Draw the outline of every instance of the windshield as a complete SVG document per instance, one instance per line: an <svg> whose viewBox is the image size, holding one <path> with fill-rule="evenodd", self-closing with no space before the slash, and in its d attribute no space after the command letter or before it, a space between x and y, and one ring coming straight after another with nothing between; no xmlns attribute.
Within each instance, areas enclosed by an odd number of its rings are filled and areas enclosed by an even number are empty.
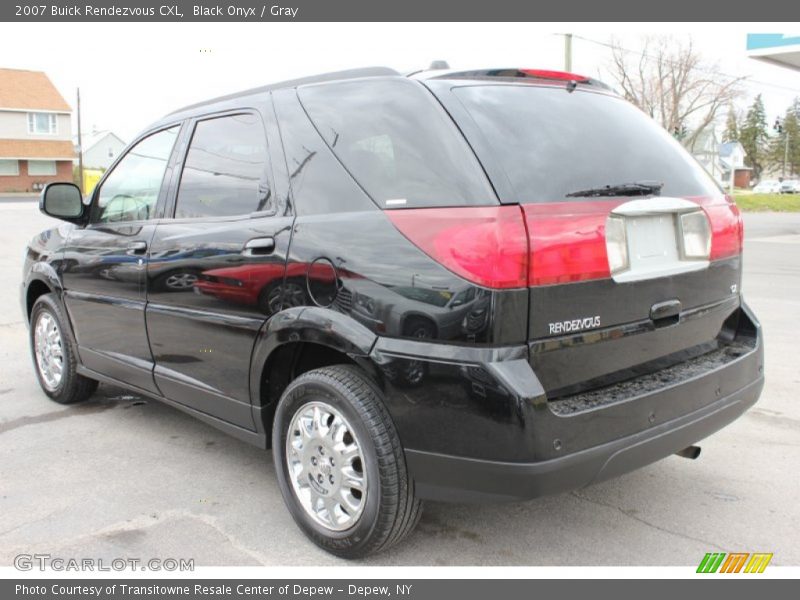
<svg viewBox="0 0 800 600"><path fill-rule="evenodd" d="M504 202L535 203L583 200L593 195L608 195L589 192L603 188L623 188L643 182L662 183L661 196L706 196L720 194L719 188L688 152L653 120L631 104L615 96L579 90L569 94L564 88L526 85L472 85L454 88L453 92L473 118L485 140L472 144L481 159L481 152L490 152L498 159L510 181L515 198L503 198ZM642 190L643 195L660 192Z"/></svg>

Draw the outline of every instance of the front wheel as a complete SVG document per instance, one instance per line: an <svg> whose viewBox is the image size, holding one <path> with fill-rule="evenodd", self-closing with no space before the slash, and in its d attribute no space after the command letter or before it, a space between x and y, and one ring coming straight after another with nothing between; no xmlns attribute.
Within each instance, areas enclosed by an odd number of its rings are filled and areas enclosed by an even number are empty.
<svg viewBox="0 0 800 600"><path fill-rule="evenodd" d="M342 365L317 369L303 374L288 386L278 404L273 427L273 456L281 492L293 518L307 536L320 547L340 557L357 558L376 553L398 542L412 531L421 513L421 504L414 496L413 482L409 478L399 437L383 403L380 390L357 367Z"/></svg>
<svg viewBox="0 0 800 600"><path fill-rule="evenodd" d="M38 380L43 391L53 400L62 404L71 404L89 398L97 388L98 382L77 374L77 358L75 345L67 328L65 316L58 302L52 294L45 294L38 298L31 311L30 332L30 346Z"/></svg>

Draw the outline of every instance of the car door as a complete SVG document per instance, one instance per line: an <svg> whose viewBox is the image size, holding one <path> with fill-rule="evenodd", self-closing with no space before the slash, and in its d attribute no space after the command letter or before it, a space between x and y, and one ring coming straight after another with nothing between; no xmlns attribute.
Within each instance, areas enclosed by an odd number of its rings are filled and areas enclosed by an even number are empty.
<svg viewBox="0 0 800 600"><path fill-rule="evenodd" d="M257 333L265 321L279 308L292 223L286 204L276 201L264 116L254 109L206 116L191 121L191 137L182 163L176 164L170 216L157 225L152 242L147 270L148 303L147 328L155 363L154 377L159 390L168 398L244 428L254 429L249 392L250 359Z"/></svg>
<svg viewBox="0 0 800 600"><path fill-rule="evenodd" d="M148 343L145 324L145 277L148 246L155 230L156 218L163 209L167 189L162 183L169 180L170 162L181 125L177 124L145 135L132 146L103 179L93 193L89 224L71 231L64 257L63 278L65 304L74 327L80 358L85 367L150 392L157 392L152 376L153 360Z"/></svg>

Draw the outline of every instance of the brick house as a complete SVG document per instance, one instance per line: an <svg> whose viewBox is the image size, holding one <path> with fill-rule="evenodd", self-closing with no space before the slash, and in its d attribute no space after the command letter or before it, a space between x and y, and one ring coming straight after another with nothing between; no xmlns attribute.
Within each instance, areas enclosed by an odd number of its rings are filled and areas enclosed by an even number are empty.
<svg viewBox="0 0 800 600"><path fill-rule="evenodd" d="M26 192L37 191L46 183L56 181L72 181L72 173L74 153L71 131L71 109L44 72L0 68L0 192Z"/></svg>

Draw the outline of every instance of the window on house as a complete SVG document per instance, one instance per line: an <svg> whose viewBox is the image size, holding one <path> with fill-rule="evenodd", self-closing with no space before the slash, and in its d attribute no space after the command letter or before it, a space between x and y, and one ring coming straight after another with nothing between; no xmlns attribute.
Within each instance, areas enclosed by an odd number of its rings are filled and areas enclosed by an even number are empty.
<svg viewBox="0 0 800 600"><path fill-rule="evenodd" d="M19 175L19 165L17 160L0 159L0 176L14 176Z"/></svg>
<svg viewBox="0 0 800 600"><path fill-rule="evenodd" d="M28 132L31 134L57 134L57 115L53 113L28 113Z"/></svg>
<svg viewBox="0 0 800 600"><path fill-rule="evenodd" d="M49 176L56 175L57 173L56 161L52 160L28 160L28 174L32 176Z"/></svg>

